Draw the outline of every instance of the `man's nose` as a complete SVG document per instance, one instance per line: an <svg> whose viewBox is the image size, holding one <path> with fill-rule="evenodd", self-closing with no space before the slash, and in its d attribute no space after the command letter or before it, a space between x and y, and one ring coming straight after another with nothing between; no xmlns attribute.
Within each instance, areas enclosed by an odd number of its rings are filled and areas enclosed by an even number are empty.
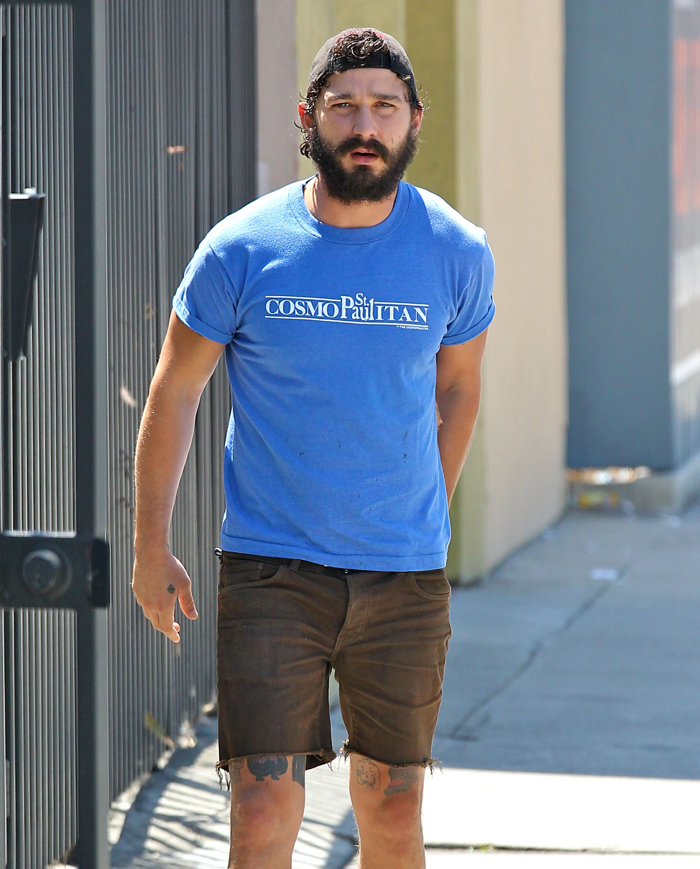
<svg viewBox="0 0 700 869"><path fill-rule="evenodd" d="M355 115L353 129L353 133L367 138L376 137L376 128L371 110L368 106L360 106Z"/></svg>

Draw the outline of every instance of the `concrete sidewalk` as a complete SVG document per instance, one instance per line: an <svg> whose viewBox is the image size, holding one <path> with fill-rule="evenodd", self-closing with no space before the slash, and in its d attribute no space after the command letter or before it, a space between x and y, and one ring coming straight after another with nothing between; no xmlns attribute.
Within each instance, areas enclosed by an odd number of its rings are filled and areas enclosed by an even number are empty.
<svg viewBox="0 0 700 869"><path fill-rule="evenodd" d="M424 819L429 869L449 869L462 865L575 867L584 862L604 866L700 865L700 582L700 507L682 517L648 518L572 513L476 587L454 590L452 613L453 631L434 752L445 767L426 782ZM215 721L207 720L200 726L198 748L178 751L169 765L149 780L128 812L115 812L113 863L115 867L203 866L225 868L228 843L228 796L220 793L215 771ZM307 775L307 810L293 866L338 869L353 864L355 830L347 792L347 765L337 762ZM334 738L343 741L342 720L334 714Z"/></svg>

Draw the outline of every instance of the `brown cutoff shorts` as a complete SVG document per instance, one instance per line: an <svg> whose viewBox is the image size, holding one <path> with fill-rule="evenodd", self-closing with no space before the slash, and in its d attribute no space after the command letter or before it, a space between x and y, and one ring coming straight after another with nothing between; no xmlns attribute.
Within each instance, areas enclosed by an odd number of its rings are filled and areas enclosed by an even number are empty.
<svg viewBox="0 0 700 869"><path fill-rule="evenodd" d="M220 769L226 770L232 759L251 755L306 754L308 769L333 760L328 694L331 667L336 671L342 715L349 735L344 751L356 752L389 765L425 765L431 763L431 746L441 699L445 658L450 635L449 610L450 587L443 569L400 573L345 570L303 561L222 552L218 604L217 672Z"/></svg>

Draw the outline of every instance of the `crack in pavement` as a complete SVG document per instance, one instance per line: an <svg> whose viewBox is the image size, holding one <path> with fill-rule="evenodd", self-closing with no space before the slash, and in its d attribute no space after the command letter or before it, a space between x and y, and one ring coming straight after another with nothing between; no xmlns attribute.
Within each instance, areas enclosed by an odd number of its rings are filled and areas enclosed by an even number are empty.
<svg viewBox="0 0 700 869"><path fill-rule="evenodd" d="M448 738L458 741L470 741L480 726L486 723L488 716L483 717L468 734L462 735L458 732L465 727L494 700L503 694L519 679L528 671L543 650L551 645L554 640L563 634L601 599L615 583L611 582L605 582L588 597L566 620L562 626L536 641L525 660L505 681L469 710L465 716L456 724ZM620 570L617 582L629 572L629 565Z"/></svg>

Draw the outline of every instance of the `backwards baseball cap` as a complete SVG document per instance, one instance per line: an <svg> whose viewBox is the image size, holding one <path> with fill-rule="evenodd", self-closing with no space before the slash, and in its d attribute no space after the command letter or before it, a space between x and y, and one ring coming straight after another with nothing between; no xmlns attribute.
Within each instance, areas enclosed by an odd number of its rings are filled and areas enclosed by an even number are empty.
<svg viewBox="0 0 700 869"><path fill-rule="evenodd" d="M411 101L418 101L417 89L411 64L405 51L396 39L373 28L353 28L344 31L328 39L320 49L312 62L309 81L309 86L327 79L331 74L357 68L383 68L391 70L409 87ZM345 37L353 34L374 36L383 42L387 50L379 50L366 56L350 56L338 50L339 44Z"/></svg>

